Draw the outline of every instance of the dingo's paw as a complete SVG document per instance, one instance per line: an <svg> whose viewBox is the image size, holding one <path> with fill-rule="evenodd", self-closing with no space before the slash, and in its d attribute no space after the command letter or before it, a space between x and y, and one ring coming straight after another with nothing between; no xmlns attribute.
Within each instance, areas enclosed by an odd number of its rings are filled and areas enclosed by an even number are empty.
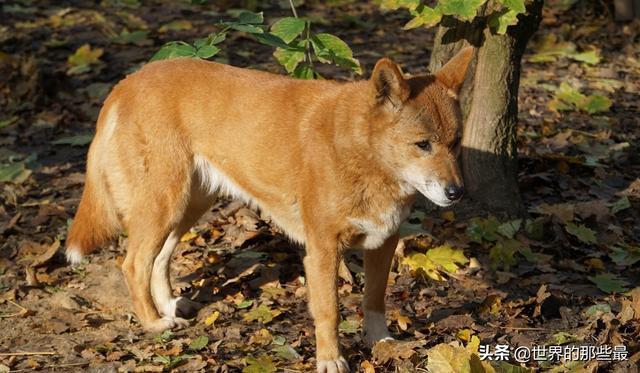
<svg viewBox="0 0 640 373"><path fill-rule="evenodd" d="M152 333L158 333L162 332L166 330L183 328L189 326L189 321L182 318L165 316L158 319L143 327L145 330Z"/></svg>
<svg viewBox="0 0 640 373"><path fill-rule="evenodd" d="M317 373L349 373L349 367L347 361L341 356L336 360L319 360L317 363Z"/></svg>
<svg viewBox="0 0 640 373"><path fill-rule="evenodd" d="M172 299L160 310L161 316L172 317L177 317L186 319L195 317L198 311L202 306L200 303L191 300L187 298L181 297L177 297Z"/></svg>

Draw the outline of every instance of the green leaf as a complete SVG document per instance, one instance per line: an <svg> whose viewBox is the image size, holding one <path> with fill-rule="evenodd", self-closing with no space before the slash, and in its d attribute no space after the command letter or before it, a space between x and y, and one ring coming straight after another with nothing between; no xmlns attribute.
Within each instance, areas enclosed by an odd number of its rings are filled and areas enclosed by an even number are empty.
<svg viewBox="0 0 640 373"><path fill-rule="evenodd" d="M563 332L562 331L553 335L551 340L553 344L558 345L562 345L577 341L577 337L569 333Z"/></svg>
<svg viewBox="0 0 640 373"><path fill-rule="evenodd" d="M189 347L192 350L197 351L201 350L207 346L209 342L209 338L206 336L200 336L190 342Z"/></svg>
<svg viewBox="0 0 640 373"><path fill-rule="evenodd" d="M356 334L361 326L357 320L344 320L340 322L339 327L339 331L343 333L350 334Z"/></svg>
<svg viewBox="0 0 640 373"><path fill-rule="evenodd" d="M242 309L251 307L253 304L253 300L247 299L245 299L238 303L236 306L238 309Z"/></svg>
<svg viewBox="0 0 640 373"><path fill-rule="evenodd" d="M601 58L599 54L596 50L592 50L584 52L576 53L569 55L570 58L575 60L577 61L584 62L588 64L593 65L598 64L601 60Z"/></svg>
<svg viewBox="0 0 640 373"><path fill-rule="evenodd" d="M422 26L429 27L435 26L437 24L441 21L442 15L440 8L431 8L427 6L422 6L419 10L414 13L414 18L404 25L403 29L407 30L415 28Z"/></svg>
<svg viewBox="0 0 640 373"><path fill-rule="evenodd" d="M278 345L279 346L283 346L286 342L286 338L283 336L274 336L272 340L272 344Z"/></svg>
<svg viewBox="0 0 640 373"><path fill-rule="evenodd" d="M197 50L196 55L196 56L200 58L207 59L217 54L220 50L220 48L219 48L214 45L205 45Z"/></svg>
<svg viewBox="0 0 640 373"><path fill-rule="evenodd" d="M452 15L462 20L469 20L475 17L477 13L479 7L487 1L485 0L440 0L438 6L441 10L442 14L447 15Z"/></svg>
<svg viewBox="0 0 640 373"><path fill-rule="evenodd" d="M523 246L519 248L518 252L525 257L525 259L529 262L535 263L538 262L542 262L550 260L553 256L549 255L536 252L533 252L530 247L526 246Z"/></svg>
<svg viewBox="0 0 640 373"><path fill-rule="evenodd" d="M325 63L335 63L341 66L349 68L357 74L361 74L362 70L358 60L353 58L353 53L350 47L345 42L335 35L325 33L321 33L313 36L311 39L312 45L316 55L319 61Z"/></svg>
<svg viewBox="0 0 640 373"><path fill-rule="evenodd" d="M264 31L262 27L257 26L249 24L234 24L230 25L230 27L238 31L245 32L253 34L260 34L264 33Z"/></svg>
<svg viewBox="0 0 640 373"><path fill-rule="evenodd" d="M541 241L544 237L544 218L543 217L532 220L527 220L525 224L525 231L528 237L536 240Z"/></svg>
<svg viewBox="0 0 640 373"><path fill-rule="evenodd" d="M480 243L484 240L492 242L498 240L497 231L500 224L498 220L492 216L486 219L482 218L475 218L471 219L467 227L466 233L473 242Z"/></svg>
<svg viewBox="0 0 640 373"><path fill-rule="evenodd" d="M80 135L70 136L51 141L51 144L56 145L63 145L80 146L84 146L90 143L93 139L94 135L92 134L82 134Z"/></svg>
<svg viewBox="0 0 640 373"><path fill-rule="evenodd" d="M133 44L139 46L143 46L152 45L153 41L148 38L148 31L139 30L130 32L125 28L117 37L113 38L113 42L120 44Z"/></svg>
<svg viewBox="0 0 640 373"><path fill-rule="evenodd" d="M291 43L295 39L305 30L306 22L298 18L290 17L286 17L279 20L271 26L271 33L277 36L282 39L286 44Z"/></svg>
<svg viewBox="0 0 640 373"><path fill-rule="evenodd" d="M179 365L185 360L191 357L190 355L179 355L174 357L170 356L160 355L158 355L153 358L153 362L162 364L169 370Z"/></svg>
<svg viewBox="0 0 640 373"><path fill-rule="evenodd" d="M612 103L610 99L604 96L595 94L587 96L581 93L576 89L564 82L563 82L556 91L555 96L555 100L549 103L550 109L561 110L580 110L592 114L602 113L608 111Z"/></svg>
<svg viewBox="0 0 640 373"><path fill-rule="evenodd" d="M618 265L625 266L630 266L634 264L640 260L640 248L631 246L626 248L615 246L611 249L613 251L609 255L614 262Z"/></svg>
<svg viewBox="0 0 640 373"><path fill-rule="evenodd" d="M265 324L270 322L276 317L282 313L280 310L275 309L271 309L267 306L263 304L255 308L244 314L244 319L249 322L254 321L260 321Z"/></svg>
<svg viewBox="0 0 640 373"><path fill-rule="evenodd" d="M619 200L615 202L610 205L612 214L616 214L618 212L626 209L631 207L630 201L629 200L627 196L622 196Z"/></svg>
<svg viewBox="0 0 640 373"><path fill-rule="evenodd" d="M597 238L594 231L582 224L578 225L573 223L574 222L570 222L565 225L565 230L569 233L576 237L581 241L585 243L589 243L593 244L597 243Z"/></svg>
<svg viewBox="0 0 640 373"><path fill-rule="evenodd" d="M559 42L557 34L549 33L541 36L535 46L536 53L530 57L530 61L535 62L553 62L559 57L568 57L575 54L576 47L574 43L570 42Z"/></svg>
<svg viewBox="0 0 640 373"><path fill-rule="evenodd" d="M196 57L196 48L184 42L170 42L166 44L152 57L150 61L152 61L182 57Z"/></svg>
<svg viewBox="0 0 640 373"><path fill-rule="evenodd" d="M608 313L612 313L611 311L611 307L609 304L603 303L599 303L601 304L596 304L589 307L584 311L587 316L593 316L597 315L601 313L607 314Z"/></svg>
<svg viewBox="0 0 640 373"><path fill-rule="evenodd" d="M583 100L587 97L581 93L576 89L567 83L563 81L557 90L556 89L555 97L569 104L576 106Z"/></svg>
<svg viewBox="0 0 640 373"><path fill-rule="evenodd" d="M25 181L32 172L31 170L27 169L24 162L17 162L13 163L5 164L0 164L0 182L11 182L16 184L20 184Z"/></svg>
<svg viewBox="0 0 640 373"><path fill-rule="evenodd" d="M286 43L279 37L271 33L264 33L262 34L254 34L254 36L260 43L274 47L284 49L299 49L293 46Z"/></svg>
<svg viewBox="0 0 640 373"><path fill-rule="evenodd" d="M517 17L519 13L516 11L508 9L506 9L493 13L489 18L489 25L492 31L498 35L502 35L506 34L508 27L515 25L519 22Z"/></svg>
<svg viewBox="0 0 640 373"><path fill-rule="evenodd" d="M499 233L503 236L510 239L514 237L514 236L519 230L522 224L522 219L516 219L502 224L498 226L497 231Z"/></svg>
<svg viewBox="0 0 640 373"><path fill-rule="evenodd" d="M518 13L524 13L526 10L526 8L524 0L501 0L502 4L509 9Z"/></svg>
<svg viewBox="0 0 640 373"><path fill-rule="evenodd" d="M250 357L246 357L245 361L248 365L241 371L244 373L272 373L277 371L277 366L269 356L263 356L258 358Z"/></svg>
<svg viewBox="0 0 640 373"><path fill-rule="evenodd" d="M246 11L242 11L238 16L236 22L242 24L262 24L264 21L263 12L253 13L255 12Z"/></svg>
<svg viewBox="0 0 640 373"><path fill-rule="evenodd" d="M289 49L277 48L273 54L276 59L285 69L289 74L293 73L300 63L304 61L305 57L304 51Z"/></svg>
<svg viewBox="0 0 640 373"><path fill-rule="evenodd" d="M589 95L586 99L579 103L578 108L590 114L595 114L599 113L608 112L612 104L611 100L607 97L600 95Z"/></svg>
<svg viewBox="0 0 640 373"><path fill-rule="evenodd" d="M587 278L592 282L602 291L606 293L624 293L629 289L625 287L628 283L614 275L609 273L606 273L595 276L591 276Z"/></svg>
<svg viewBox="0 0 640 373"><path fill-rule="evenodd" d="M194 43L195 48L201 48L206 45L214 45L218 44L222 42L226 39L226 32L220 32L218 33L213 33L209 34L206 38L197 39Z"/></svg>
<svg viewBox="0 0 640 373"><path fill-rule="evenodd" d="M287 344L286 345L278 346L273 348L272 351L275 352L278 357L285 360L293 361L301 359L301 356L291 345Z"/></svg>
<svg viewBox="0 0 640 373"><path fill-rule="evenodd" d="M67 60L67 62L70 67L67 71L67 75L75 75L90 71L90 66L98 63L100 58L103 53L103 49L99 48L92 49L92 47L88 44L84 44L76 50L74 54L70 55Z"/></svg>
<svg viewBox="0 0 640 373"><path fill-rule="evenodd" d="M517 262L514 255L517 252L521 245L519 241L510 239L498 242L491 248L489 256L491 261L491 267L496 270L500 265L503 271L509 271L511 266L516 264Z"/></svg>
<svg viewBox="0 0 640 373"><path fill-rule="evenodd" d="M315 76L315 72L313 68L308 64L302 64L297 66L292 75L294 77L300 79L312 80Z"/></svg>
<svg viewBox="0 0 640 373"><path fill-rule="evenodd" d="M312 39L312 44L316 50L316 54L322 54L331 53L332 55L341 57L345 58L349 58L353 57L353 53L347 43L346 43L338 37L334 35L326 33L322 33L315 35Z"/></svg>
<svg viewBox="0 0 640 373"><path fill-rule="evenodd" d="M156 341L159 343L166 343L170 341L175 337L174 333L170 330L165 330L164 332L157 336L156 337Z"/></svg>

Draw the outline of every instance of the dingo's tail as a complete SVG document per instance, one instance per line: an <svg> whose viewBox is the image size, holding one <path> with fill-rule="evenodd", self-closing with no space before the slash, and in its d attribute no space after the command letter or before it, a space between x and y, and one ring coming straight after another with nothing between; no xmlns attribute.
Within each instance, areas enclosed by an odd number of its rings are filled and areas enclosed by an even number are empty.
<svg viewBox="0 0 640 373"><path fill-rule="evenodd" d="M90 163L89 161L85 185L80 204L69 232L66 244L66 256L68 261L73 264L77 264L82 261L83 256L91 252L98 246L103 244L114 236L119 231L119 224L115 206L111 203L107 188L100 178L91 177Z"/></svg>

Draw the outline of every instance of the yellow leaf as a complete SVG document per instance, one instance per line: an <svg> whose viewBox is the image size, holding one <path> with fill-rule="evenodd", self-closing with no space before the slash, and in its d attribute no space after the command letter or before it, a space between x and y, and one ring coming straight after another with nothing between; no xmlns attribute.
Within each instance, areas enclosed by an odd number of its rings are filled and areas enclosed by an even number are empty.
<svg viewBox="0 0 640 373"><path fill-rule="evenodd" d="M501 299L497 294L492 294L487 296L483 303L479 307L479 311L482 313L489 313L494 315L498 315L502 306Z"/></svg>
<svg viewBox="0 0 640 373"><path fill-rule="evenodd" d="M360 365L362 369L365 373L376 373L375 368L372 363L367 360L364 360Z"/></svg>
<svg viewBox="0 0 640 373"><path fill-rule="evenodd" d="M272 341L273 337L270 332L266 329L262 328L263 329L258 330L255 334L250 337L249 344L254 345L265 346L269 345Z"/></svg>
<svg viewBox="0 0 640 373"><path fill-rule="evenodd" d="M75 67L96 64L99 60L103 53L103 49L100 48L92 49L89 44L84 44L76 50L74 54L69 56L67 61L70 66Z"/></svg>
<svg viewBox="0 0 640 373"><path fill-rule="evenodd" d="M181 237L180 241L182 242L186 242L198 237L198 235L195 231L191 230L190 230Z"/></svg>
<svg viewBox="0 0 640 373"><path fill-rule="evenodd" d="M403 259L403 264L409 265L411 269L415 272L421 272L428 276L428 277L437 281L444 281L445 279L440 273L436 264L429 260L425 254L421 253L413 253Z"/></svg>
<svg viewBox="0 0 640 373"><path fill-rule="evenodd" d="M466 264L470 261L464 254L462 249L455 249L450 246L445 244L441 246L428 250L426 254L427 258L434 263L441 266L448 272L454 273L458 269L458 265L462 265Z"/></svg>
<svg viewBox="0 0 640 373"><path fill-rule="evenodd" d="M457 338L465 342L469 342L471 338L473 331L469 329L460 329L456 335Z"/></svg>
<svg viewBox="0 0 640 373"><path fill-rule="evenodd" d="M215 321L219 318L220 314L220 312L218 311L214 311L211 315L206 318L204 322L206 324L204 325L210 326L214 325Z"/></svg>
<svg viewBox="0 0 640 373"><path fill-rule="evenodd" d="M480 342L479 338L475 335L471 337L471 339L466 346L466 350L471 353L477 353L479 348Z"/></svg>
<svg viewBox="0 0 640 373"><path fill-rule="evenodd" d="M442 219L446 220L444 221L453 222L455 219L455 215L454 211L443 211L441 215Z"/></svg>
<svg viewBox="0 0 640 373"><path fill-rule="evenodd" d="M394 310L390 312L390 316L392 320L396 321L401 330L406 331L408 327L408 324L411 324L411 319L408 317L401 314L399 310Z"/></svg>
<svg viewBox="0 0 640 373"><path fill-rule="evenodd" d="M455 347L447 344L441 343L428 350L427 353L428 358L427 363L427 369L429 372L450 373L467 372L471 372L471 365L470 356L462 347Z"/></svg>

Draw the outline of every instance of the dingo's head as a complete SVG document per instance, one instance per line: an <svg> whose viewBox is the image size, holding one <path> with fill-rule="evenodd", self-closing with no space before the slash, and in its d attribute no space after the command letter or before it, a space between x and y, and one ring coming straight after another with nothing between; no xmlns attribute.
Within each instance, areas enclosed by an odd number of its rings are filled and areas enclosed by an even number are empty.
<svg viewBox="0 0 640 373"><path fill-rule="evenodd" d="M440 206L448 206L458 201L463 195L463 182L456 160L459 153L462 130L462 120L457 95L465 77L468 66L473 54L473 48L469 47L461 51L433 75L405 79L399 67L393 62L387 59L381 59L376 65L370 80L374 89L376 109L372 113L372 144L386 163L397 171L397 175L402 186L412 192L417 190L433 202Z"/></svg>

